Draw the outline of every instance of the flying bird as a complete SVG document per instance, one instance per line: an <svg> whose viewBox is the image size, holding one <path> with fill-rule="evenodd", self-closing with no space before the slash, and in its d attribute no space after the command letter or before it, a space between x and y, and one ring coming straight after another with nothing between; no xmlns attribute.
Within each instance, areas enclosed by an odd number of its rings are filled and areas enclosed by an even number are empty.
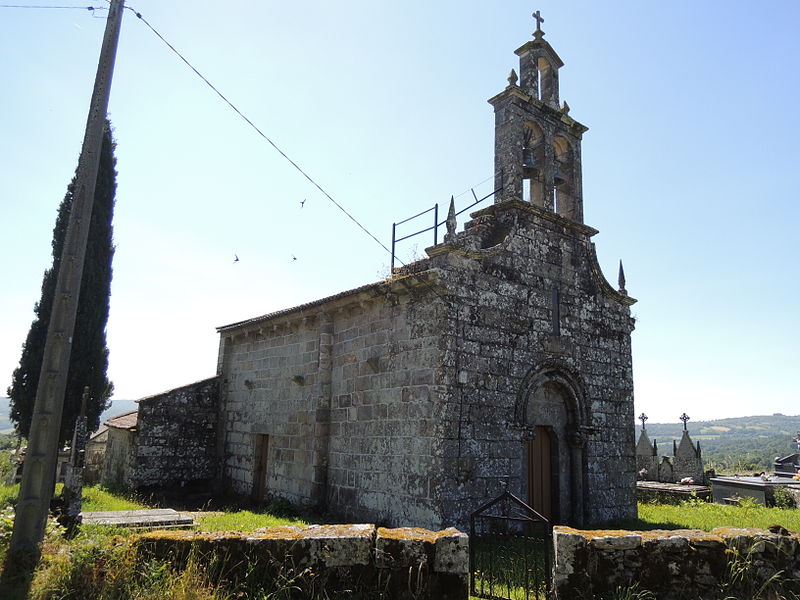
<svg viewBox="0 0 800 600"><path fill-rule="evenodd" d="M293 255L291 255L293 261L296 261L297 259L297 257Z"/></svg>
<svg viewBox="0 0 800 600"><path fill-rule="evenodd" d="M306 199L304 199L304 200L300 202L300 204L301 210L303 208L306 201Z"/></svg>
<svg viewBox="0 0 800 600"><path fill-rule="evenodd" d="M235 258L233 262L235 262L233 263L239 262L239 258L237 254L235 254Z"/></svg>

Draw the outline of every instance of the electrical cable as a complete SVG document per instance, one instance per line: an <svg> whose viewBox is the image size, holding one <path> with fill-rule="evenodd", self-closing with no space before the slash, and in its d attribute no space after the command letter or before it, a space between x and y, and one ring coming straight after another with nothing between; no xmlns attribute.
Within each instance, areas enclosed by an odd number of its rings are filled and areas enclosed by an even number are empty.
<svg viewBox="0 0 800 600"><path fill-rule="evenodd" d="M392 253L385 245L340 204L318 183L309 175L243 113L203 75L137 11L131 7L127 6L125 8L131 11L199 77L231 108L299 172L341 211L363 231L384 249L388 253Z"/></svg>
<svg viewBox="0 0 800 600"><path fill-rule="evenodd" d="M109 10L105 7L81 6L65 6L43 5L22 5L0 4L0 8L9 8L32 9L76 9L92 11L97 10Z"/></svg>

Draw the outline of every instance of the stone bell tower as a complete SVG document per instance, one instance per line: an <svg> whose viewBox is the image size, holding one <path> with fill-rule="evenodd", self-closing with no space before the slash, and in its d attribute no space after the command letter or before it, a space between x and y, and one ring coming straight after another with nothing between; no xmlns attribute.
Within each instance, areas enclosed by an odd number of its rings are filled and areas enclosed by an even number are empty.
<svg viewBox="0 0 800 600"><path fill-rule="evenodd" d="M523 200L579 223L583 222L582 180L581 171L581 137L588 128L568 116L569 107L559 99L559 69L565 64L545 38L540 26L543 21L538 11L533 15L538 23L533 39L517 49L520 77L513 68L508 79L509 84L504 91L489 100L495 111L495 189L502 189L495 201Z"/></svg>

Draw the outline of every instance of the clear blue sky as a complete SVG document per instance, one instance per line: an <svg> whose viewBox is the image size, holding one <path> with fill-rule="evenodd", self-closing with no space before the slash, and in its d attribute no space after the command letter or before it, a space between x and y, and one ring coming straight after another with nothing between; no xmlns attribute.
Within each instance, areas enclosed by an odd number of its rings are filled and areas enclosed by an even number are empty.
<svg viewBox="0 0 800 600"><path fill-rule="evenodd" d="M486 100L504 88L509 70L518 65L513 50L531 38L533 9L541 9L547 39L562 57L561 90L573 117L589 127L583 146L585 221L600 230L595 240L606 278L615 282L618 259L623 258L637 322L633 345L636 405L654 421L675 421L684 410L694 419L798 411L796 375L800 344L797 222L800 181L797 110L800 93L800 4L793 0L755 4L741 1L611 2L426 2L170 2L131 0L133 6L368 229L388 246L393 223L485 181L492 174L493 114ZM388 269L389 257L232 112L130 12L125 13L109 112L116 130L119 183L115 221L116 252L109 325L110 371L119 398L141 397L215 374L218 339L214 327L272 311L380 279ZM1 100L0 193L2 232L0 315L0 393L10 383L50 256L50 241L57 207L76 166L105 21L86 11L0 9ZM480 196L491 189L486 182L475 189Z"/></svg>

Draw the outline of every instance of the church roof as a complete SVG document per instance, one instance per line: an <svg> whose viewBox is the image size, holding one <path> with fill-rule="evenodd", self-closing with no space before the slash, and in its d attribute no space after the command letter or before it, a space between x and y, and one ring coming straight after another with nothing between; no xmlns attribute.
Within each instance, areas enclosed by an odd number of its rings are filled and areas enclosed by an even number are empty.
<svg viewBox="0 0 800 600"><path fill-rule="evenodd" d="M108 419L105 423L109 428L120 429L132 429L137 426L138 410L134 410Z"/></svg>
<svg viewBox="0 0 800 600"><path fill-rule="evenodd" d="M285 315L326 304L333 301L350 296L357 295L372 290L375 296L384 294L387 287L400 280L424 271L429 264L427 258L411 263L396 271L393 278L368 284L316 300L249 319L217 327L217 332L221 333L244 326L266 321Z"/></svg>

